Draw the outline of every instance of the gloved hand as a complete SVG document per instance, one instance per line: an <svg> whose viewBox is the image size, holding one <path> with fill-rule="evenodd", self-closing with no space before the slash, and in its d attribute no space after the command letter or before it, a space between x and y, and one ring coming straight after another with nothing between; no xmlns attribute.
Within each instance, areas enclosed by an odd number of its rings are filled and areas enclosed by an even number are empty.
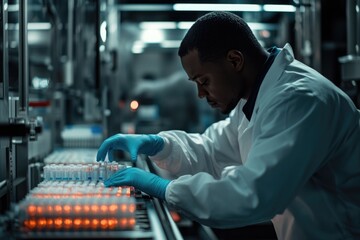
<svg viewBox="0 0 360 240"><path fill-rule="evenodd" d="M104 141L98 150L97 157L97 161L103 161L105 158L107 153L115 149L122 150L129 152L133 161L136 161L138 154L145 154L150 156L154 155L160 151L164 146L164 140L160 136L152 134L151 135L129 134L117 134L109 138ZM112 154L109 154L109 160L112 161Z"/></svg>
<svg viewBox="0 0 360 240"><path fill-rule="evenodd" d="M104 183L105 187L116 186L132 186L156 198L165 199L165 195L166 189L170 182L171 181L160 177L154 174L135 167L131 167L120 170L109 177Z"/></svg>

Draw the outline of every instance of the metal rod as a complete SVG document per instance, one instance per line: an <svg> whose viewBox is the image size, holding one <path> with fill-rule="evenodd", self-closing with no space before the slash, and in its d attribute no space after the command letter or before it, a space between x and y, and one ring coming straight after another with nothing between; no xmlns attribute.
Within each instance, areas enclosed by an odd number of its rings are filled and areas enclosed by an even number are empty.
<svg viewBox="0 0 360 240"><path fill-rule="evenodd" d="M101 76L100 67L101 69L100 52L100 39L101 41L100 32L100 6L101 2L100 1L96 1L96 10L95 8L96 13L95 14L96 18L95 22L96 44L95 42L96 50L95 70L95 88L99 95L100 95L100 85L101 79L100 81Z"/></svg>
<svg viewBox="0 0 360 240"><path fill-rule="evenodd" d="M354 26L355 28L355 1L353 0L348 0L347 3L346 16L347 14L347 54L351 55L355 54L356 51L355 46L355 36L356 32Z"/></svg>
<svg viewBox="0 0 360 240"><path fill-rule="evenodd" d="M0 15L1 17L0 24L1 24L0 28L1 30L0 35L1 39L0 40L2 47L0 65L1 63L0 70L1 74L2 74L0 78L0 99L4 99L5 104L6 106L8 95L7 91L8 87L8 44L7 30L6 32L5 27L8 23L7 11L7 8L3 6L8 6L8 1L6 0L2 0L1 2L2 6L0 7L1 11Z"/></svg>
<svg viewBox="0 0 360 240"><path fill-rule="evenodd" d="M28 112L28 60L27 27L27 6L28 0L19 0L19 104L20 110L26 119Z"/></svg>
<svg viewBox="0 0 360 240"><path fill-rule="evenodd" d="M360 56L360 0L357 0L356 6L354 7L356 7L355 12L356 10L356 22L355 26L356 32L357 33L356 36L356 55L359 56Z"/></svg>
<svg viewBox="0 0 360 240"><path fill-rule="evenodd" d="M74 28L74 0L69 0L68 3L68 22L67 41L67 55L68 57L66 65L66 77L65 82L67 86L72 86L73 84L73 48L74 42L73 44L74 34L73 32Z"/></svg>

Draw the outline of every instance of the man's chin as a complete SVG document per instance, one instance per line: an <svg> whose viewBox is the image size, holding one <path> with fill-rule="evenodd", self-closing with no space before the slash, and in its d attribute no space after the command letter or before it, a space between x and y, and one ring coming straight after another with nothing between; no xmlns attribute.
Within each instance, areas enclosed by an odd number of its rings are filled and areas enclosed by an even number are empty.
<svg viewBox="0 0 360 240"><path fill-rule="evenodd" d="M231 113L231 111L237 106L231 107L230 106L222 107L218 106L219 111L223 114L227 115Z"/></svg>

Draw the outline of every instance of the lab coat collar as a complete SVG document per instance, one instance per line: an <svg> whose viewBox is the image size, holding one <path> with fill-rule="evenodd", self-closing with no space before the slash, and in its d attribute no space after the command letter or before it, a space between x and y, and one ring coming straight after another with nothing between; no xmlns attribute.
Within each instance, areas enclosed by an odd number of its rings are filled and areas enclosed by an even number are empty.
<svg viewBox="0 0 360 240"><path fill-rule="evenodd" d="M261 71L259 72L256 80L255 81L254 87L252 92L249 97L248 100L242 109L248 121L250 121L252 116L257 96L261 85L266 74L270 68L277 55L280 51L277 47L273 47L266 50L270 53L270 54L263 66Z"/></svg>
<svg viewBox="0 0 360 240"><path fill-rule="evenodd" d="M280 51L275 58L272 64L266 74L263 80L258 93L255 104L254 109L253 116L252 114L251 122L256 118L255 115L256 115L258 110L259 104L266 96L267 91L271 88L272 85L276 84L277 81L283 73L283 72L287 66L295 60L292 48L290 44L286 43L285 45Z"/></svg>

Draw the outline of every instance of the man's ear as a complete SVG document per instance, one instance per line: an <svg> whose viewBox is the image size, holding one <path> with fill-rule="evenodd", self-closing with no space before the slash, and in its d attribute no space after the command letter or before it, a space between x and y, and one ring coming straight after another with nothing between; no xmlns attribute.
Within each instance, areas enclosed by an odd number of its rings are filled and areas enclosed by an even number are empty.
<svg viewBox="0 0 360 240"><path fill-rule="evenodd" d="M226 57L227 61L229 61L235 69L235 70L239 71L242 70L244 63L244 57L242 53L240 51L236 50L229 50Z"/></svg>

